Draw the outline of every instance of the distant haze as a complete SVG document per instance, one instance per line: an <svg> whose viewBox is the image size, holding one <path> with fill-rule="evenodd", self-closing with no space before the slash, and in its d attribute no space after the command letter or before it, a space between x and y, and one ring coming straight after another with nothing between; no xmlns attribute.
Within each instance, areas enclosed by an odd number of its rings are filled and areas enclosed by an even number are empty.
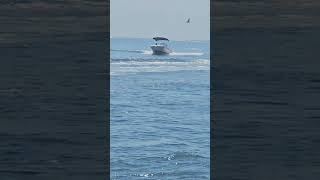
<svg viewBox="0 0 320 180"><path fill-rule="evenodd" d="M164 36L173 40L210 40L210 0L111 0L110 5L110 17L111 15L110 33L112 37L124 37L147 38L151 38L155 36ZM188 18L192 19L190 23L186 23Z"/></svg>

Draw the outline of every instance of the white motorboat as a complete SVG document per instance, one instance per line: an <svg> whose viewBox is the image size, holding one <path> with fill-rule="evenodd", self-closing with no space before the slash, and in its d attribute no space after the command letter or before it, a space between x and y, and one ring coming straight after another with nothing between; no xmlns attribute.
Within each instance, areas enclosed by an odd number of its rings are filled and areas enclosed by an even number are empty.
<svg viewBox="0 0 320 180"><path fill-rule="evenodd" d="M151 45L150 47L155 55L166 55L171 53L173 51L167 47L169 46L163 41L170 41L166 38L162 37L154 37L153 39L155 40L155 44Z"/></svg>

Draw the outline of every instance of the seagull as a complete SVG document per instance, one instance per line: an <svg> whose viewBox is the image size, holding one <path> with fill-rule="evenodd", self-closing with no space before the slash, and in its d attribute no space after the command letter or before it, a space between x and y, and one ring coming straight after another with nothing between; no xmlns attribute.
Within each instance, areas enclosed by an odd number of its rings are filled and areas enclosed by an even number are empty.
<svg viewBox="0 0 320 180"><path fill-rule="evenodd" d="M186 23L190 23L190 18L188 18L188 21L187 19Z"/></svg>

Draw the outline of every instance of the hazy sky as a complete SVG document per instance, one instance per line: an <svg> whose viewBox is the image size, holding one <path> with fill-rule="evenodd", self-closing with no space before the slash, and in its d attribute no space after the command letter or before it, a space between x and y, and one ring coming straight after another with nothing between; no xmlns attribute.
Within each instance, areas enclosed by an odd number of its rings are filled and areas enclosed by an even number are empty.
<svg viewBox="0 0 320 180"><path fill-rule="evenodd" d="M164 36L173 40L210 40L210 0L111 0L110 11L111 24L110 25L111 31L110 33L112 37L127 37L150 38L157 36ZM184 22L190 17L192 23L188 24Z"/></svg>

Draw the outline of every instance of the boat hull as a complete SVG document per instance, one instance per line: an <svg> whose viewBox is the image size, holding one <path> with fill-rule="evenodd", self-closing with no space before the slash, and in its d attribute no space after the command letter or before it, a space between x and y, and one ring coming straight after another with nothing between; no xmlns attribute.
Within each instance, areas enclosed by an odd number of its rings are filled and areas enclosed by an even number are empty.
<svg viewBox="0 0 320 180"><path fill-rule="evenodd" d="M171 53L172 52L168 47L160 45L154 45L150 46L151 50L152 48L153 54L158 55L166 55Z"/></svg>

